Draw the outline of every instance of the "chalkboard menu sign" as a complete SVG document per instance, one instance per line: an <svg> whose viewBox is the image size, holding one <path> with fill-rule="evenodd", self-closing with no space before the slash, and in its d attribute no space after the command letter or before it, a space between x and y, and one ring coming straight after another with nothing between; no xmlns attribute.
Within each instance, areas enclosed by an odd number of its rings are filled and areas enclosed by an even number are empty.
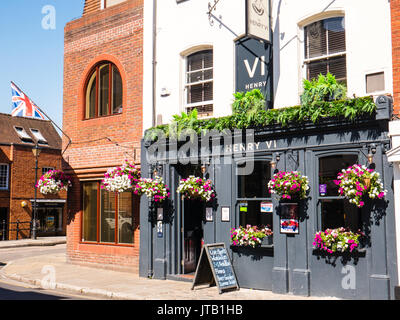
<svg viewBox="0 0 400 320"><path fill-rule="evenodd" d="M219 293L222 294L223 290L232 289L239 289L237 281L230 258L224 243L220 243L214 244L205 245L202 249L193 284L192 289L193 290L195 286L207 284L211 286L216 284L219 290Z"/></svg>

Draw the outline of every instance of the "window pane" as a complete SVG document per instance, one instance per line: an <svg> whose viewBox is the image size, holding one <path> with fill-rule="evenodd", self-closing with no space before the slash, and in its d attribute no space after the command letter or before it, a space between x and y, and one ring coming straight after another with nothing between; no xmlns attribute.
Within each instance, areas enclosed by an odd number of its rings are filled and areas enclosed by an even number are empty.
<svg viewBox="0 0 400 320"><path fill-rule="evenodd" d="M346 56L340 56L342 57L337 57L329 59L328 60L328 71L335 76L336 80L341 81L346 81L347 74L346 61Z"/></svg>
<svg viewBox="0 0 400 320"><path fill-rule="evenodd" d="M327 73L327 60L324 60L320 61L315 61L307 64L307 79L309 80L317 78L321 74L326 75Z"/></svg>
<svg viewBox="0 0 400 320"><path fill-rule="evenodd" d="M133 193L129 192L119 194L119 202L118 206L119 210L118 219L118 242L125 244L133 244L133 211L132 194Z"/></svg>
<svg viewBox="0 0 400 320"><path fill-rule="evenodd" d="M349 203L348 200L337 199L339 200L323 200L321 204L321 222L322 230L331 229L342 227L348 228L354 231L361 229L361 223L360 218L361 214L361 210L354 205Z"/></svg>
<svg viewBox="0 0 400 320"><path fill-rule="evenodd" d="M197 110L199 119L200 118L203 117L209 117L213 115L213 105L211 104L207 105L201 105L199 106L186 108L187 114L195 109Z"/></svg>
<svg viewBox="0 0 400 320"><path fill-rule="evenodd" d="M203 85L201 84L197 85L196 85L188 87L188 97L187 101L189 104L201 102L203 101Z"/></svg>
<svg viewBox="0 0 400 320"><path fill-rule="evenodd" d="M120 74L115 66L113 66L113 93L113 97L112 101L113 105L113 114L120 113L122 113L123 91L121 74L120 76Z"/></svg>
<svg viewBox="0 0 400 320"><path fill-rule="evenodd" d="M99 116L109 115L109 82L110 80L109 65L107 64L100 67L99 75L100 79L99 88Z"/></svg>
<svg viewBox="0 0 400 320"><path fill-rule="evenodd" d="M328 48L329 54L346 51L345 36L344 21L344 17L335 17L337 18L332 18L324 20L324 28L327 32L328 42Z"/></svg>
<svg viewBox="0 0 400 320"><path fill-rule="evenodd" d="M338 155L336 156L324 157L319 159L319 179L320 191L326 189L326 192L322 192L321 196L339 196L338 190L338 186L334 182L337 178L338 173L343 169L346 169L354 164L358 162L358 155Z"/></svg>
<svg viewBox="0 0 400 320"><path fill-rule="evenodd" d="M97 197L98 183L87 183L83 185L83 236L82 234L83 241L97 241Z"/></svg>
<svg viewBox="0 0 400 320"><path fill-rule="evenodd" d="M319 21L305 27L306 58L312 58L322 56L327 54L326 32L323 27L323 21Z"/></svg>
<svg viewBox="0 0 400 320"><path fill-rule="evenodd" d="M249 175L238 175L238 198L269 198L271 197L268 191L268 183L271 179L270 164L268 161L254 161L254 168L253 172ZM244 167L244 165L240 165L239 167Z"/></svg>
<svg viewBox="0 0 400 320"><path fill-rule="evenodd" d="M116 212L115 202L116 194L102 190L101 195L101 216L100 233L101 237L100 238L100 242L115 243L115 228L116 224L115 217L115 210Z"/></svg>
<svg viewBox="0 0 400 320"><path fill-rule="evenodd" d="M257 226L261 227L262 226L267 226L273 230L273 217L272 213L267 213L261 212L261 203L264 201L247 201L239 204L240 218L240 225L245 227L246 225Z"/></svg>
<svg viewBox="0 0 400 320"><path fill-rule="evenodd" d="M0 165L0 189L7 189L8 185L8 165Z"/></svg>
<svg viewBox="0 0 400 320"><path fill-rule="evenodd" d="M86 119L95 117L95 113L96 105L95 107L96 101L96 71L95 71L88 82L86 94Z"/></svg>

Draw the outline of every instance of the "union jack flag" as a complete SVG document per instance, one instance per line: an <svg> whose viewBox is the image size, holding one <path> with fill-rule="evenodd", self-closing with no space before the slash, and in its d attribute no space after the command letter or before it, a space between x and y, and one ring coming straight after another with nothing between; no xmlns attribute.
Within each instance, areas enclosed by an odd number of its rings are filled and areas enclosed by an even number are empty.
<svg viewBox="0 0 400 320"><path fill-rule="evenodd" d="M45 118L43 114L38 107L34 104L30 98L26 95L11 81L12 100L13 108L11 115L21 117L30 117L45 120Z"/></svg>

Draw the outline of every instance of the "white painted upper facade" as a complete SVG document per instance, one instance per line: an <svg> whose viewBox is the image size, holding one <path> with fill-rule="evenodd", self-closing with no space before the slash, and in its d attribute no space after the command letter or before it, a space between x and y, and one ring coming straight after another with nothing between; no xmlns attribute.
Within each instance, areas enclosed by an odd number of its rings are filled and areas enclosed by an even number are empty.
<svg viewBox="0 0 400 320"><path fill-rule="evenodd" d="M343 16L345 22L347 82L349 96L367 96L366 75L375 73L384 72L384 90L372 93L376 95L383 94L392 94L392 59L390 13L390 1L383 0L271 0L271 8L273 39L274 77L274 108L280 108L299 104L302 90L302 82L306 75L304 65L304 27L313 22L331 17ZM173 115L185 111L185 82L186 56L203 49L212 48L214 61L213 90L214 118L231 114L231 105L235 88L235 41L245 35L245 0L220 0L212 13L215 17L210 21L208 14L208 4L214 5L214 0L157 0L156 39L155 105L158 122L169 123ZM153 0L146 0L144 10L144 87L143 91L144 107L144 131L152 126L153 90Z"/></svg>

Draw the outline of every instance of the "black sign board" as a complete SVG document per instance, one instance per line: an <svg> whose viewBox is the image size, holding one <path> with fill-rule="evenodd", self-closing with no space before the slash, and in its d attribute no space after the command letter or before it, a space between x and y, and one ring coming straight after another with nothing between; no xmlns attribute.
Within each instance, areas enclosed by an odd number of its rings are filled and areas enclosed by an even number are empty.
<svg viewBox="0 0 400 320"><path fill-rule="evenodd" d="M234 289L239 289L236 277L231 263L230 258L224 243L219 243L217 244L213 244L205 245L202 249L193 284L192 289L196 286L207 284L211 286L216 284L221 295L223 290Z"/></svg>
<svg viewBox="0 0 400 320"><path fill-rule="evenodd" d="M268 107L272 108L272 80L273 82L272 75L273 68L272 59L272 45L256 39L248 38L242 38L235 43L236 50L236 92L246 92L251 91L254 89L258 89L265 95Z"/></svg>

